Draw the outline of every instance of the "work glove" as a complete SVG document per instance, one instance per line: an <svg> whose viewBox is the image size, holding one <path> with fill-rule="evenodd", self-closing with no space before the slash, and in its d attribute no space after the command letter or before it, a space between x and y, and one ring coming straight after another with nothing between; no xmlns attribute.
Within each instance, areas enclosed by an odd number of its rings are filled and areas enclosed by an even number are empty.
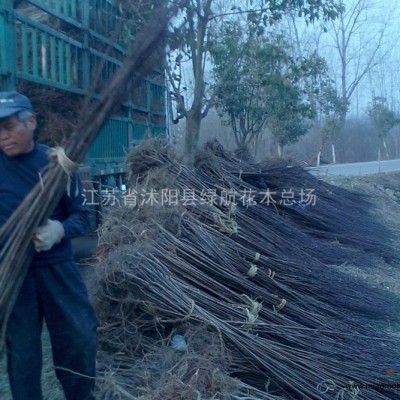
<svg viewBox="0 0 400 400"><path fill-rule="evenodd" d="M61 221L48 219L45 224L37 228L33 238L34 247L37 252L47 251L51 249L54 245L60 242L64 236L64 229Z"/></svg>

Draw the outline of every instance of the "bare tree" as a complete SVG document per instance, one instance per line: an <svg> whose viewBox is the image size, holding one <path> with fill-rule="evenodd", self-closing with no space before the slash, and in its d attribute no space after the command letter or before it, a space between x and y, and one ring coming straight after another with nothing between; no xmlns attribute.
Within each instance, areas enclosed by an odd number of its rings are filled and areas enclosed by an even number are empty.
<svg viewBox="0 0 400 400"><path fill-rule="evenodd" d="M326 58L332 78L336 86L339 107L335 111L335 117L333 122L331 114L327 120L328 126L335 127L336 135L329 134L329 140L331 144L332 161L336 162L335 142L340 134L345 132L345 125L348 114L354 110L358 115L360 104L366 107L362 90L368 82L367 78L379 68L387 71L387 58L389 53L395 46L397 40L391 28L391 20L395 10L390 10L390 3L375 0L346 0L346 9L343 13L339 14L338 18L311 30L303 29L299 19L292 16L290 28L300 55L310 51L310 43L313 37L315 49ZM320 126L322 147L324 140L324 123L320 115L320 120L315 122ZM370 92L366 95L369 99Z"/></svg>
<svg viewBox="0 0 400 400"><path fill-rule="evenodd" d="M311 81L311 76L305 77L305 89L312 106L316 111L313 123L314 131L318 132L317 137L319 142L317 147L316 165L319 166L323 150L326 145L331 144L332 163L336 163L336 158L334 142L340 131L340 116L343 112L342 107L345 107L340 98L335 87L334 81L329 74L326 59L320 58L324 65L324 73L319 76L320 90L314 90L316 83ZM299 19L294 13L290 13L288 21L289 21L288 30L293 43L293 48L296 52L296 56L304 58L320 50L320 46L324 41L324 36L326 33L326 27L319 26L311 31L302 29L299 23Z"/></svg>
<svg viewBox="0 0 400 400"><path fill-rule="evenodd" d="M335 50L338 57L339 65L331 65L332 70L337 70L337 80L342 103L349 106L356 90L362 82L375 67L384 62L385 58L390 50L390 48L387 44L388 37L389 15L385 17L379 8L377 0L354 0L346 2L346 11L340 15L336 21L332 21L332 27L329 31L332 35ZM343 131L345 124L349 108L343 106L340 118L341 131Z"/></svg>

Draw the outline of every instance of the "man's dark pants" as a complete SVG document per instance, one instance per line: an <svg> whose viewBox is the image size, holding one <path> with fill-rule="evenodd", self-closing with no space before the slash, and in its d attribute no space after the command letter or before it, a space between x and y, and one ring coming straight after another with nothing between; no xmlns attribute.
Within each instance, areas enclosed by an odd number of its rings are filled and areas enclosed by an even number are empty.
<svg viewBox="0 0 400 400"><path fill-rule="evenodd" d="M47 266L43 265L30 267L9 320L7 328L7 344L8 370L13 400L42 400L42 394L40 381L41 377L42 358L41 347L41 332L44 317L49 332L52 346L53 358L57 376L63 388L67 400L93 400L92 390L94 386L96 343L96 333L97 321L92 307L89 301L85 285L82 279L78 266L72 262L66 262L55 265Z"/></svg>

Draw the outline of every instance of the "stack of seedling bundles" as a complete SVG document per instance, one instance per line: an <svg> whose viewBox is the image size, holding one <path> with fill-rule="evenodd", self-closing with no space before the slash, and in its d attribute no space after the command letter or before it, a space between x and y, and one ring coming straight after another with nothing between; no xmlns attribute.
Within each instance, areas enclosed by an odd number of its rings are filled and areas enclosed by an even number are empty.
<svg viewBox="0 0 400 400"><path fill-rule="evenodd" d="M208 143L198 156L195 171L189 171L171 154L167 145L160 141L149 141L131 153L128 160L130 177L124 205L110 208L100 233L101 258L97 267L95 302L100 323L98 392L102 398L153 399L394 399L397 393L383 383L393 384L385 371L398 365L399 340L385 332L388 321L398 322L398 301L396 297L342 271L344 262L367 267L383 257L389 262L399 263L384 225L375 219L368 199L320 181L298 166L280 162L257 163L227 152L217 143Z"/></svg>

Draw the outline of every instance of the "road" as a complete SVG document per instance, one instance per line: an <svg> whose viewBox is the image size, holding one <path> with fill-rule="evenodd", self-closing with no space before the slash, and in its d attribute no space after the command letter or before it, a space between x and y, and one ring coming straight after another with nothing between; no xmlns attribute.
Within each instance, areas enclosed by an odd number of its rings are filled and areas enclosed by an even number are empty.
<svg viewBox="0 0 400 400"><path fill-rule="evenodd" d="M400 171L400 159L392 160L355 163L341 164L323 165L319 167L314 167L306 168L314 175L343 175L347 176L352 175L358 175L371 174L385 172L389 172Z"/></svg>

